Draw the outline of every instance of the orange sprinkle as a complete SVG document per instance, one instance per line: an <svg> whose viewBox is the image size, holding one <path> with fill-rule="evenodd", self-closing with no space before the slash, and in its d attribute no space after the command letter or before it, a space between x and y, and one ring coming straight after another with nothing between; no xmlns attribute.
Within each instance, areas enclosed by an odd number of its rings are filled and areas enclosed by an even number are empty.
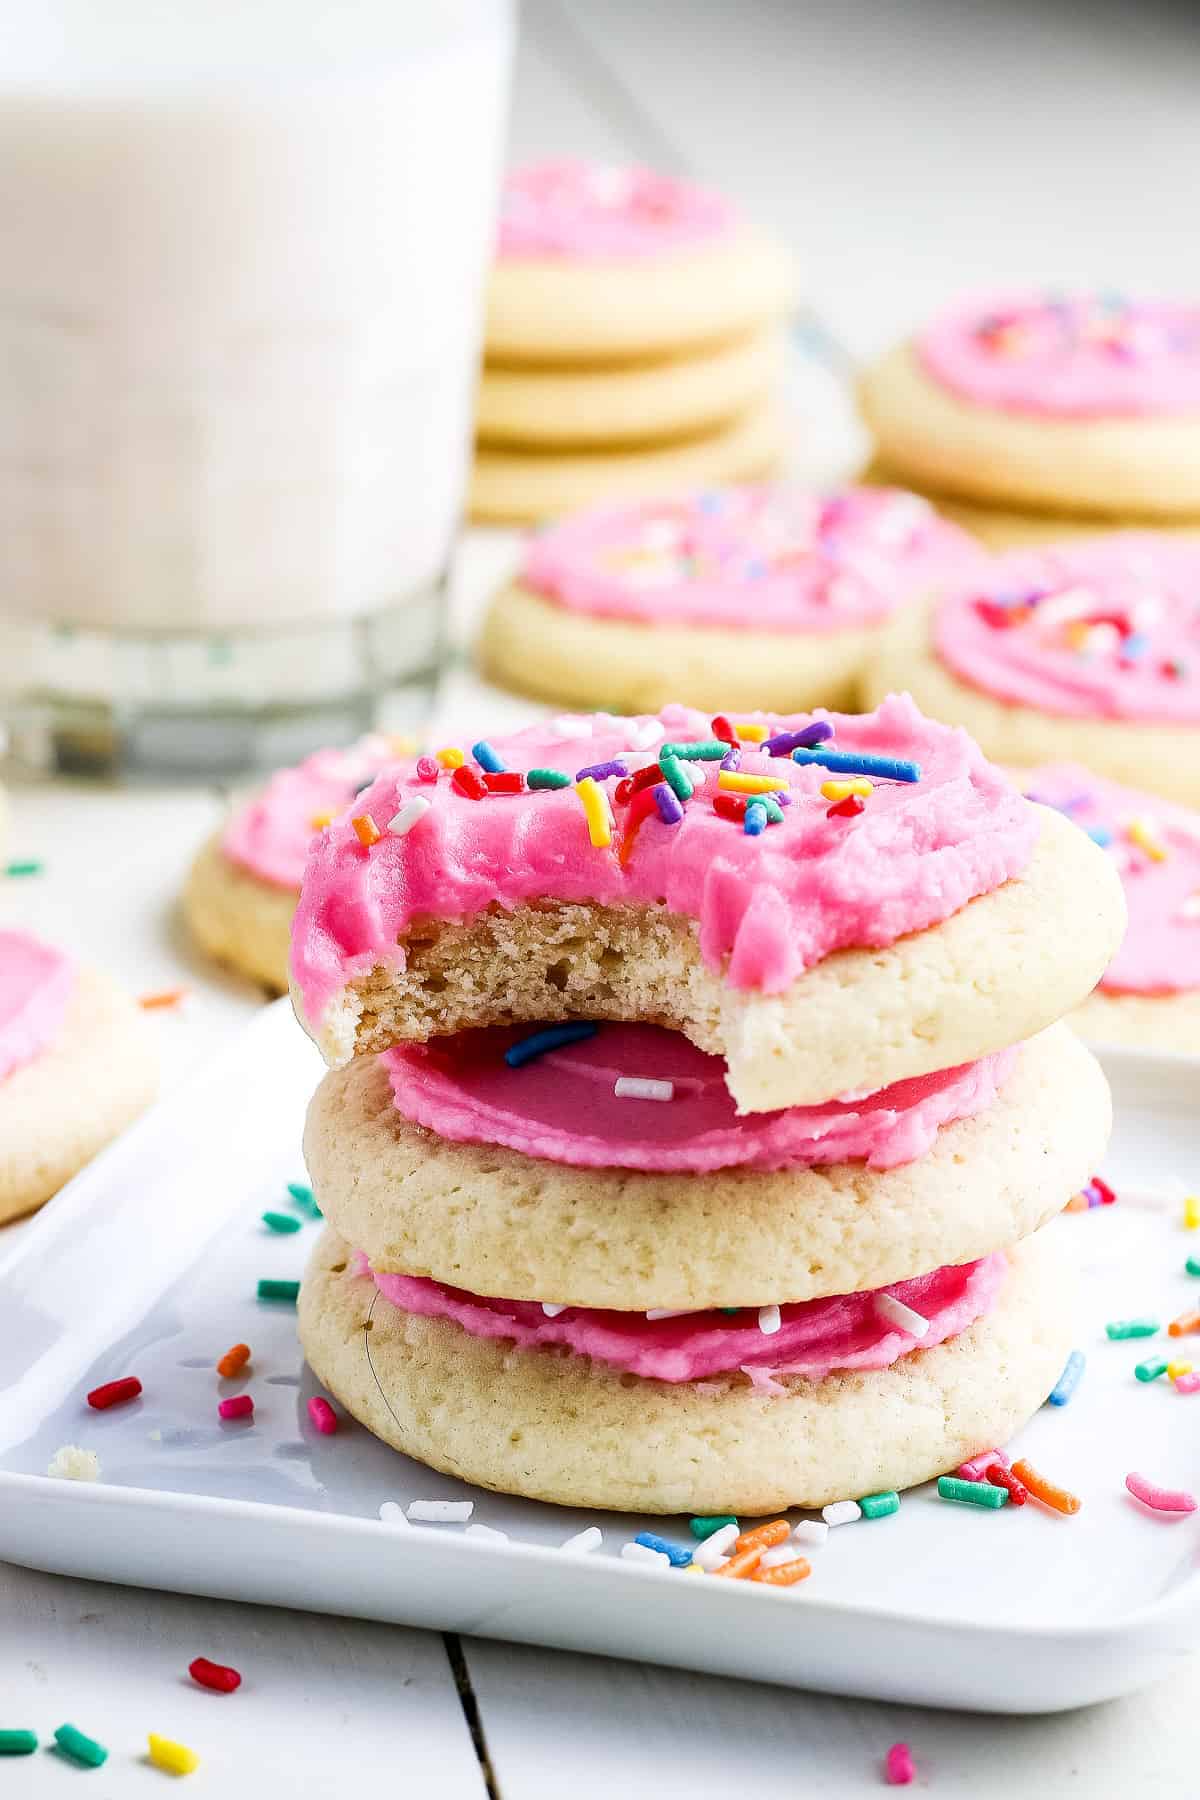
<svg viewBox="0 0 1200 1800"><path fill-rule="evenodd" d="M139 996L138 1003L143 1010L152 1010L172 1008L181 1004L187 997L190 991L187 987L181 986L174 988L155 991Z"/></svg>
<svg viewBox="0 0 1200 1800"><path fill-rule="evenodd" d="M218 1362L216 1368L219 1375L225 1378L235 1377L241 1371L250 1359L251 1354L250 1347L243 1343L238 1343L226 1352Z"/></svg>
<svg viewBox="0 0 1200 1800"><path fill-rule="evenodd" d="M766 1568L759 1568L748 1577L752 1582L783 1586L791 1586L807 1578L811 1573L811 1564L806 1558L800 1557L791 1561Z"/></svg>
<svg viewBox="0 0 1200 1800"><path fill-rule="evenodd" d="M1048 1481L1023 1459L1012 1464L1011 1473L1037 1499L1052 1509L1065 1514L1075 1514L1080 1510L1081 1501L1068 1491Z"/></svg>
<svg viewBox="0 0 1200 1800"><path fill-rule="evenodd" d="M373 818L369 815L360 815L352 818L352 826L361 844L365 847L370 847L380 839L381 833Z"/></svg>
<svg viewBox="0 0 1200 1800"><path fill-rule="evenodd" d="M1065 1208L1066 1212L1079 1212L1089 1210L1089 1204L1086 1197L1081 1193L1075 1193L1068 1201Z"/></svg>
<svg viewBox="0 0 1200 1800"><path fill-rule="evenodd" d="M790 1534L790 1526L785 1519L779 1519L741 1533L734 1543L735 1554L757 1545L765 1550L783 1543Z"/></svg>
<svg viewBox="0 0 1200 1800"><path fill-rule="evenodd" d="M310 819L310 829L315 832L322 830L331 823L335 815L332 811L325 811L313 815Z"/></svg>
<svg viewBox="0 0 1200 1800"><path fill-rule="evenodd" d="M1168 1329L1169 1336L1176 1337L1200 1331L1200 1311L1192 1310L1182 1314L1170 1322Z"/></svg>
<svg viewBox="0 0 1200 1800"><path fill-rule="evenodd" d="M765 1545L753 1545L743 1550L732 1558L724 1565L712 1573L733 1579L744 1579L750 1576L757 1567L764 1553Z"/></svg>

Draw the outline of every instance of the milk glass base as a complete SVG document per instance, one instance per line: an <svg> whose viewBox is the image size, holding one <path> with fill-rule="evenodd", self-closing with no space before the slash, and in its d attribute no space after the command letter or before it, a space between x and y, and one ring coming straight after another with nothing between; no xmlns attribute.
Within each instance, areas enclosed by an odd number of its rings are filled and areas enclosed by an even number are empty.
<svg viewBox="0 0 1200 1800"><path fill-rule="evenodd" d="M128 632L0 619L0 704L15 757L49 772L204 778L275 768L296 761L319 746L341 744L374 727L419 738L427 720L442 656L446 603L444 577L418 595L358 619L314 622L266 631Z"/></svg>

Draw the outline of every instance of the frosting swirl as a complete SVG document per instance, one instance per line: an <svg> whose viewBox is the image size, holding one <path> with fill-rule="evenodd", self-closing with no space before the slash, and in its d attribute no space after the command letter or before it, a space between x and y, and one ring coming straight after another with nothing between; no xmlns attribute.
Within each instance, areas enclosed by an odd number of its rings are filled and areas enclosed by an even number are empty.
<svg viewBox="0 0 1200 1800"><path fill-rule="evenodd" d="M327 818L344 810L355 796L396 753L395 745L382 736L369 735L347 749L320 749L298 765L275 771L258 793L233 810L220 840L225 857L262 881L286 889L299 889L311 840Z"/></svg>
<svg viewBox="0 0 1200 1800"><path fill-rule="evenodd" d="M510 171L502 189L497 251L499 260L546 259L602 262L649 259L733 235L737 220L735 211L720 194L637 166L613 166L572 159L543 161Z"/></svg>
<svg viewBox="0 0 1200 1800"><path fill-rule="evenodd" d="M0 930L0 1081L32 1062L58 1039L78 973L74 960L62 951L21 930Z"/></svg>

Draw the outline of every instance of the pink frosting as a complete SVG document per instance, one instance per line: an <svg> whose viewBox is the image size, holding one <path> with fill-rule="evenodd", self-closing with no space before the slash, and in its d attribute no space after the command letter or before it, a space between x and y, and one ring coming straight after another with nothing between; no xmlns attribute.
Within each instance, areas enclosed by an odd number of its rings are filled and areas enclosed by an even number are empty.
<svg viewBox="0 0 1200 1800"><path fill-rule="evenodd" d="M472 1336L510 1340L524 1349L557 1345L634 1375L675 1383L742 1370L765 1384L772 1375L800 1375L818 1379L835 1370L880 1370L917 1348L931 1348L966 1329L992 1307L1008 1270L1004 1252L995 1252L977 1262L943 1268L885 1288L781 1306L781 1328L770 1336L759 1329L757 1309L745 1307L732 1316L712 1310L651 1321L645 1314L569 1307L555 1318L546 1317L541 1304L480 1297L424 1278L375 1271L372 1276L382 1296L405 1312L453 1321ZM880 1316L875 1303L885 1293L904 1303L930 1321L926 1335L919 1339ZM359 1273L370 1267L360 1258Z"/></svg>
<svg viewBox="0 0 1200 1800"><path fill-rule="evenodd" d="M974 538L945 521L922 498L894 489L850 489L826 498L780 486L707 492L676 500L645 501L597 507L531 538L521 576L526 585L572 611L651 624L686 623L795 632L831 633L883 618L905 598L936 583L960 580L983 565L982 553Z"/></svg>
<svg viewBox="0 0 1200 1800"><path fill-rule="evenodd" d="M502 193L497 252L499 259L639 260L661 256L733 234L737 223L736 211L719 194L640 167L616 167L575 160L541 162L509 172Z"/></svg>
<svg viewBox="0 0 1200 1800"><path fill-rule="evenodd" d="M395 753L386 739L372 734L347 749L321 749L296 766L276 771L257 794L230 814L221 842L225 856L260 880L285 889L299 889L310 844L315 834L314 820L344 811L361 785L366 784Z"/></svg>
<svg viewBox="0 0 1200 1800"><path fill-rule="evenodd" d="M715 763L691 764L702 780L676 825L646 816L623 862L617 846L627 810L617 802L618 829L609 848L593 846L579 795L571 789L466 798L443 773L434 786L419 780L414 766L392 765L358 803L383 835L365 849L346 818L335 821L312 845L293 928L291 968L306 1015L316 1025L341 987L379 965L403 967L403 939L415 918L462 919L496 906L509 910L543 901L656 905L698 921L700 954L736 988L780 993L821 958L844 945L881 946L944 919L1025 869L1037 837L1036 815L964 733L927 721L907 696L891 696L872 714L831 716L838 749L909 758L921 765L920 781L879 783L856 818L832 817L819 790L829 771L749 749L741 770L786 779L790 800L781 822L752 837L713 809L719 771ZM633 750L647 762L664 735L677 742L708 740L711 721L693 710L671 705L657 719L596 716L551 720L494 743L511 772L549 765L573 774ZM428 812L403 836L387 830L401 806L417 795L433 800ZM758 720L770 729L797 729L805 717Z"/></svg>
<svg viewBox="0 0 1200 1800"><path fill-rule="evenodd" d="M1200 988L1200 814L1153 795L1104 780L1075 764L1046 765L1022 775L1022 785L1029 796L1060 809L1104 846L1122 878L1128 909L1128 924L1124 940L1099 986L1114 993L1175 993ZM1167 853L1160 859L1147 850L1147 843Z"/></svg>
<svg viewBox="0 0 1200 1800"><path fill-rule="evenodd" d="M1122 533L1045 549L1022 550L993 560L987 583L956 587L941 599L934 614L933 635L937 653L958 676L998 698L1058 715L1142 720L1174 724L1200 723L1200 545L1149 533Z"/></svg>
<svg viewBox="0 0 1200 1800"><path fill-rule="evenodd" d="M1049 418L1086 418L1200 414L1200 304L1093 294L1054 297L1023 294L968 298L934 321L917 338L917 352L926 372L963 399L981 406Z"/></svg>
<svg viewBox="0 0 1200 1800"><path fill-rule="evenodd" d="M31 1062L56 1041L61 1030L66 1009L74 991L77 972L75 963L68 955L21 930L0 930L0 1081Z"/></svg>
<svg viewBox="0 0 1200 1800"><path fill-rule="evenodd" d="M545 1054L518 1069L508 1068L502 1051L528 1033L528 1028L471 1032L385 1052L396 1105L405 1117L453 1141L501 1145L530 1156L572 1166L703 1172L738 1166L762 1170L808 1167L860 1159L877 1169L914 1161L928 1151L942 1125L980 1112L990 1105L1016 1059L1013 1049L961 1067L903 1081L864 1097L767 1113L739 1115L725 1085L723 1061L700 1050L680 1034L647 1024L615 1023L601 1025L595 1037ZM671 1080L675 1095L667 1102L615 1096L614 1083L621 1076Z"/></svg>

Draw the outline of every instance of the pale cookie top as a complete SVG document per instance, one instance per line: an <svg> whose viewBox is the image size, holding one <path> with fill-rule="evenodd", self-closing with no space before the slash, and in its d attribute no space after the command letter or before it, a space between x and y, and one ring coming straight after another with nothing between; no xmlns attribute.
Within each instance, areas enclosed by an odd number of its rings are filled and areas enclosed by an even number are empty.
<svg viewBox="0 0 1200 1800"><path fill-rule="evenodd" d="M616 166L568 159L531 164L508 172L502 192L496 257L501 261L542 260L596 262L648 260L734 236L739 221L733 207L718 193L636 166Z"/></svg>
<svg viewBox="0 0 1200 1800"><path fill-rule="evenodd" d="M373 734L345 749L321 749L298 765L273 772L262 789L232 812L220 841L226 858L262 881L286 889L299 889L312 836L349 804L357 792L372 781L380 768L397 754L397 741Z"/></svg>
<svg viewBox="0 0 1200 1800"><path fill-rule="evenodd" d="M379 966L403 967L405 937L414 919L462 920L496 906L509 910L540 902L658 906L698 921L700 955L734 987L778 994L831 951L850 946L882 946L943 920L1026 869L1038 834L1036 813L963 733L925 719L908 696L891 696L873 714L758 717L734 725L674 704L655 717L566 716L470 749L470 761L451 772L431 758L390 766L352 808L321 833L311 849L292 933L291 971L305 1015L316 1028L339 990ZM868 792L843 797L832 781L856 781Z"/></svg>
<svg viewBox="0 0 1200 1800"><path fill-rule="evenodd" d="M591 1038L559 1046L518 1067L509 1067L503 1052L529 1035L528 1028L472 1031L384 1052L396 1107L404 1117L451 1141L496 1145L560 1164L656 1171L710 1172L736 1166L765 1171L829 1165L859 1158L877 1170L915 1161L931 1147L941 1126L983 1112L993 1102L1018 1053L1008 1050L964 1066L906 1080L867 1095L767 1113L738 1114L726 1085L724 1059L704 1053L679 1033L640 1023L604 1023ZM662 1099L617 1092L617 1083L632 1079L669 1084L670 1096Z"/></svg>
<svg viewBox="0 0 1200 1800"><path fill-rule="evenodd" d="M1064 812L1106 850L1121 876L1128 909L1128 927L1122 944L1099 985L1112 993L1168 994L1200 989L1200 815L1159 797L1105 780L1077 765L1059 764L1022 772L1021 784L1028 797Z"/></svg>
<svg viewBox="0 0 1200 1800"><path fill-rule="evenodd" d="M1040 549L1017 551L993 560L986 582L963 585L942 595L933 616L933 641L939 657L957 676L998 698L1053 714L1188 725L1200 722L1200 544L1151 533L1122 533Z"/></svg>
<svg viewBox="0 0 1200 1800"><path fill-rule="evenodd" d="M1117 294L1089 294L976 296L962 301L925 327L916 340L916 354L926 374L962 399L983 407L1057 420L1200 414L1200 303L1131 298Z"/></svg>
<svg viewBox="0 0 1200 1800"><path fill-rule="evenodd" d="M916 1348L927 1349L961 1333L992 1307L1008 1271L1005 1253L995 1252L979 1261L940 1269L879 1289L760 1309L714 1310L655 1318L648 1314L569 1307L546 1313L544 1304L477 1296L426 1278L373 1271L375 1284L386 1299L406 1312L452 1321L472 1336L509 1339L524 1349L556 1345L635 1375L676 1383L740 1371L769 1390L776 1375L802 1375L816 1380L835 1370L880 1370ZM918 1321L899 1322L879 1304L885 1295L918 1314L928 1328L918 1337L910 1327ZM369 1263L358 1255L357 1272L369 1273Z"/></svg>
<svg viewBox="0 0 1200 1800"><path fill-rule="evenodd" d="M0 930L0 1080L33 1061L59 1038L66 1009L76 986L77 970L74 960L62 951L20 930Z"/></svg>
<svg viewBox="0 0 1200 1800"><path fill-rule="evenodd" d="M975 539L940 517L926 500L899 490L862 487L822 497L789 487L745 487L701 493L688 497L599 506L551 527L529 539L520 576L523 585L571 611L653 625L700 624L742 630L823 633L849 629L885 618L907 597L938 582L953 582L981 566L984 557Z"/></svg>

